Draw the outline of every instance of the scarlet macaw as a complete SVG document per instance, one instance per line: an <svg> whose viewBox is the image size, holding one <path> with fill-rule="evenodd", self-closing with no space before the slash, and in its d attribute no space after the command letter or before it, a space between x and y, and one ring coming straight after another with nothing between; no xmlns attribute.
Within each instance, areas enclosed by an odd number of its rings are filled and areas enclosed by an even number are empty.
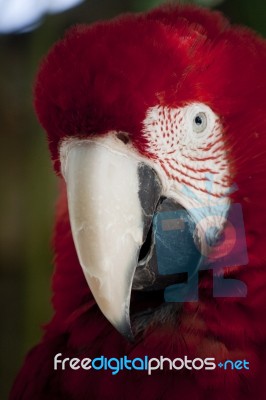
<svg viewBox="0 0 266 400"><path fill-rule="evenodd" d="M47 134L54 167L61 180L61 191L58 203L54 234L55 272L53 278L53 298L54 316L46 327L42 341L29 354L12 390L11 400L56 399L195 399L263 399L265 388L266 293L265 289L266 269L265 243L266 231L265 194L266 172L266 41L248 29L232 25L219 13L192 6L159 7L144 14L126 15L110 21L73 27L51 50L41 65L35 85L35 106L38 117ZM199 298L192 301L167 302L164 297L166 288L184 279L184 275L160 275L154 235L155 214L158 218L161 212L182 210L188 223L198 221L197 210L201 209L200 218L205 221L194 233L188 232L187 240L176 244L180 251L185 250L178 273L182 272L182 262L198 264L190 247L192 242L205 251L207 230L210 243L214 243L222 232L226 235L225 221L234 203L242 205L248 256L248 265L229 265L214 271L208 270L199 273ZM227 360L243 360L241 368L190 369L170 369L166 360L164 369L154 369L149 377L146 371L124 369L115 374L108 370L62 368L61 359L55 370L54 357L63 358L128 357L128 359L160 357L189 359L213 357L222 364ZM242 281L248 290L246 296L213 296L213 278L215 274ZM208 231L208 217L212 208L218 206L221 211L215 221L217 229ZM235 182L235 190L229 190Z"/></svg>

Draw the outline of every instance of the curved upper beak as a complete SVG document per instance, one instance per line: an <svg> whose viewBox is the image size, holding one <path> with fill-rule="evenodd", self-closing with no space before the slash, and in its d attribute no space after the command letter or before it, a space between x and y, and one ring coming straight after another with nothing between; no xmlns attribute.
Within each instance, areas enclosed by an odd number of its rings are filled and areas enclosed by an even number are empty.
<svg viewBox="0 0 266 400"><path fill-rule="evenodd" d="M160 193L151 196L149 192L153 190L151 182L155 180L155 175L150 174L150 182L140 182L143 175L143 164L133 148L129 149L118 139L110 135L104 138L91 140L81 140L64 144L61 149L62 170L67 186L68 204L72 233L79 260L88 284L96 301L102 312L115 328L127 338L132 339L129 309L132 283L138 260L140 248L145 239L147 224L151 223L152 215ZM151 203L150 216L147 221L147 211L144 203ZM156 185L158 193L158 180Z"/></svg>

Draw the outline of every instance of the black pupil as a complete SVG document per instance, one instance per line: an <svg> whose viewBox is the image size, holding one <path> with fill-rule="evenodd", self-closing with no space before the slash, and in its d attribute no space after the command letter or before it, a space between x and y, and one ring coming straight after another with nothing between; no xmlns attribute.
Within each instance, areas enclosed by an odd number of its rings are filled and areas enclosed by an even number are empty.
<svg viewBox="0 0 266 400"><path fill-rule="evenodd" d="M196 116L195 118L195 122L197 125L201 125L202 123L202 118L200 116Z"/></svg>

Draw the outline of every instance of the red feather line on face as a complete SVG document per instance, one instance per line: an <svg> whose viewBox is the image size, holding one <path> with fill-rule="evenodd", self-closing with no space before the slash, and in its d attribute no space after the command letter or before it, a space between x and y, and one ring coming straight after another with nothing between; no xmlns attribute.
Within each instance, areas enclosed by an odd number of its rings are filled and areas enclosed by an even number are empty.
<svg viewBox="0 0 266 400"><path fill-rule="evenodd" d="M167 177L184 185L188 188L192 188L206 194L213 195L218 198L227 196L231 183L228 171L229 169L226 149L223 132L223 128L219 120L211 110L203 104L199 103L192 103L178 109L158 106L149 109L145 120L143 129L147 143L147 147L152 155L153 159L157 161L163 169ZM206 125L200 132L195 131L193 122L199 111L204 116ZM182 190L182 185L173 190ZM210 183L212 188L208 189ZM175 149L171 152L172 147Z"/></svg>

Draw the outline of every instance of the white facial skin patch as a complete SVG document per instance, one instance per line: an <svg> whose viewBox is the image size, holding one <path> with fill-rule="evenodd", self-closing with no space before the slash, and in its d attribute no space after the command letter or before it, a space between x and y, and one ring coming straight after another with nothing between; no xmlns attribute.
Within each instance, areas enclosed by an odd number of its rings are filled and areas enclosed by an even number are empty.
<svg viewBox="0 0 266 400"><path fill-rule="evenodd" d="M145 118L143 131L148 144L148 149L153 155L156 171L163 182L168 182L164 195L172 198L186 208L198 225L199 237L203 238L206 231L210 226L216 226L218 235L224 226L230 203L228 195L230 190L230 175L222 126L217 115L207 105L200 103L193 103L177 109L160 106L156 106L149 109ZM213 212L216 206L219 212Z"/></svg>

